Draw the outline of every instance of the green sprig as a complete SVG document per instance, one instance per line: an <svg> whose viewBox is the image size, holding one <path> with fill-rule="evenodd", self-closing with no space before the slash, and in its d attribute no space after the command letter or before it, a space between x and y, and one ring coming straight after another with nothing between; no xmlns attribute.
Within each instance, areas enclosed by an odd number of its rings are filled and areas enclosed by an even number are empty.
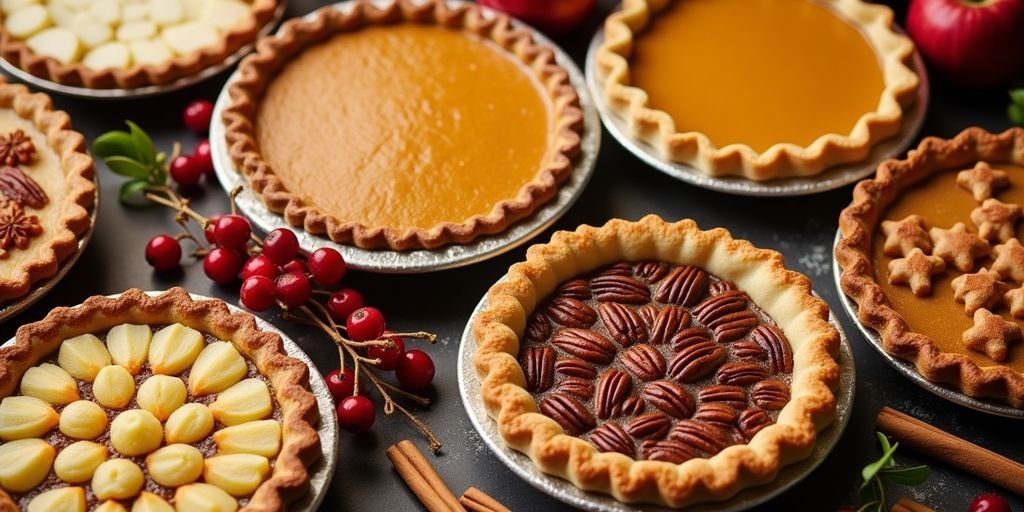
<svg viewBox="0 0 1024 512"><path fill-rule="evenodd" d="M859 512L865 512L871 510L878 512L884 512L887 508L887 501L885 491L885 483L890 483L912 487L924 483L930 475L930 469L924 465L908 467L898 467L894 455L900 443L890 444L888 438L880 432L875 432L883 453L879 459L865 466L861 473L863 481L858 491L858 498L860 502Z"/></svg>
<svg viewBox="0 0 1024 512"><path fill-rule="evenodd" d="M163 187L167 185L168 172L166 166L166 154L157 151L150 136L134 122L126 121L130 131L115 130L104 133L94 140L92 150L93 154L101 158L112 172L130 179L120 187L119 198L122 202L126 202L132 197L157 187Z"/></svg>
<svg viewBox="0 0 1024 512"><path fill-rule="evenodd" d="M1012 123L1019 125L1024 125L1024 87L1013 89L1009 91L1011 102L1008 107L1007 112Z"/></svg>

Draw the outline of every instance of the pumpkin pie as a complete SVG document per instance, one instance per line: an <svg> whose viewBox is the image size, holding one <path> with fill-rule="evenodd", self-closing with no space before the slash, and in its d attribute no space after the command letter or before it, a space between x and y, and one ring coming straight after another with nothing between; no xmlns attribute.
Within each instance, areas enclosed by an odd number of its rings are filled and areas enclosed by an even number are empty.
<svg viewBox="0 0 1024 512"><path fill-rule="evenodd" d="M841 287L859 306L859 321L881 334L883 348L890 354L912 362L925 379L959 388L968 396L998 400L1019 408L1024 407L1024 344L1020 333L1024 322L1024 222L1019 221L1024 198L1024 129L1013 129L995 135L978 128L969 128L950 140L927 138L903 160L890 160L880 165L876 177L856 185L853 202L840 216L841 239L834 254L842 269ZM921 238L921 231L927 231L930 241Z"/></svg>
<svg viewBox="0 0 1024 512"><path fill-rule="evenodd" d="M320 456L319 438L313 427L318 415L315 399L308 388L308 366L285 355L278 335L258 330L252 315L229 312L223 301L193 301L185 290L176 288L154 297L133 289L116 298L92 297L78 307L54 309L44 320L19 328L15 344L0 351L0 508L31 511L146 510L232 511L237 510L281 510L307 488L307 466Z"/></svg>
<svg viewBox="0 0 1024 512"><path fill-rule="evenodd" d="M70 117L63 112L54 110L50 98L42 93L30 93L27 88L0 80L0 305L26 295L34 284L57 273L60 264L78 249L79 237L88 230L97 192L93 179L95 171L83 136L71 130Z"/></svg>
<svg viewBox="0 0 1024 512"><path fill-rule="evenodd" d="M597 51L597 68L604 98L613 113L627 122L632 136L656 149L665 159L688 165L712 176L740 176L754 180L815 175L832 166L865 160L873 145L900 132L905 110L913 104L920 79L908 65L915 49L911 40L893 29L893 12L887 7L856 0L708 0L625 0L621 10L610 15L604 26L604 41Z"/></svg>
<svg viewBox="0 0 1024 512"><path fill-rule="evenodd" d="M839 333L828 323L828 305L812 295L809 278L785 268L780 254L732 238L724 229L701 231L691 220L669 223L650 215L638 222L613 220L601 227L582 226L574 232L556 232L550 243L529 248L526 261L512 266L505 279L489 289L486 306L472 326L478 346L475 362L485 406L508 446L528 455L542 471L562 477L585 490L607 493L624 502L644 502L680 507L699 502L727 499L743 488L772 481L782 466L808 456L819 432L835 418Z"/></svg>
<svg viewBox="0 0 1024 512"><path fill-rule="evenodd" d="M394 1L382 3L356 2L345 7L326 7L303 19L290 20L240 65L238 79L229 86L231 100L224 113L227 140L234 162L269 208L294 225L337 242L365 248L424 249L469 242L481 235L499 233L556 195L559 185L571 176L573 157L579 152L582 114L567 72L556 63L554 50L534 40L529 30L513 24L509 18L467 3Z"/></svg>
<svg viewBox="0 0 1024 512"><path fill-rule="evenodd" d="M0 4L0 55L11 64L33 75L61 84L90 88L135 88L169 83L220 63L244 46L254 41L261 27L270 22L280 2L276 0L10 0Z"/></svg>

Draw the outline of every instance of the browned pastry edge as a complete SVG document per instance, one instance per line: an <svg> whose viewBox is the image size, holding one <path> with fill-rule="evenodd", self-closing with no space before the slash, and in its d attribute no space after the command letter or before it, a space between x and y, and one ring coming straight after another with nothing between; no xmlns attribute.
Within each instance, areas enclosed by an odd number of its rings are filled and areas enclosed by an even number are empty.
<svg viewBox="0 0 1024 512"><path fill-rule="evenodd" d="M0 108L11 109L20 117L33 123L45 136L47 145L57 154L66 177L60 213L60 221L45 243L30 247L37 255L5 275L0 275L0 304L26 295L34 284L57 273L60 264L77 250L79 236L89 228L91 211L94 207L97 190L93 180L95 173L93 161L87 152L85 138L79 133L71 130L71 119L65 112L54 110L50 97L42 93L31 93L24 85L10 84L0 78Z"/></svg>
<svg viewBox="0 0 1024 512"><path fill-rule="evenodd" d="M871 258L873 239L876 227L890 204L906 189L936 173L961 168L968 168L980 160L1024 165L1024 129L1014 128L999 134L994 134L973 126L949 140L932 137L926 138L902 160L888 160L880 165L875 178L861 181L854 189L853 202L841 212L839 220L841 238L834 253L841 269L841 290L859 305L858 318L863 324L880 333L884 349L890 354L914 363L919 373L930 381L957 386L968 396L997 399L1019 408L1024 407L1024 375L1005 366L981 367L965 355L944 352L930 337L913 331L902 316L893 308L875 279Z"/></svg>
<svg viewBox="0 0 1024 512"><path fill-rule="evenodd" d="M481 386L481 396L489 415L496 420L502 438L510 447L528 455L541 471L566 479L582 489L607 493L624 502L650 502L679 507L703 501L727 499L746 487L766 483L775 478L780 468L808 456L816 443L817 432L833 421L837 404L833 390L838 385L840 372L836 359L839 348L839 333L828 323L829 307L813 295L808 277L786 269L781 254L732 238L725 229L700 230L692 220L669 223L652 214L637 222L614 219L601 227L581 226L575 232L556 231L550 243L530 247L526 261L511 266L505 279L491 287L487 295L487 305L472 325L478 351L474 363ZM560 283L617 261L660 261L698 266L723 279L731 280L779 324L794 348L792 399L781 411L777 423L761 430L748 444L730 446L713 457L692 459L679 465L656 461L639 461L620 453L600 453L592 443L567 434L555 421L539 413L535 399L525 388L525 376L516 356L528 316Z"/></svg>
<svg viewBox="0 0 1024 512"><path fill-rule="evenodd" d="M114 88L131 89L153 85L162 85L198 73L204 69L221 63L232 54L256 39L261 28L271 21L280 0L252 0L252 13L248 18L222 35L218 43L187 55L177 56L163 63L138 66L123 69L111 68L98 70L87 67L80 63L64 64L50 57L37 54L28 47L26 41L11 36L4 26L0 15L0 56L13 65L32 75L60 84L93 89L107 89Z"/></svg>
<svg viewBox="0 0 1024 512"><path fill-rule="evenodd" d="M258 41L256 53L245 58L239 68L239 79L229 86L231 100L223 115L227 140L234 163L248 178L255 191L260 194L270 210L282 214L288 223L318 235L326 235L335 242L366 248L389 248L394 250L431 249L445 245L467 243L481 235L499 233L516 221L529 216L542 204L554 197L559 185L571 177L573 160L580 151L583 120L577 93L570 83L567 71L556 64L554 49L534 41L528 29L514 27L507 16L485 12L473 4L448 5L444 0L432 0L416 3L409 0L395 0L384 7L361 0L344 13L330 7L321 8L309 19L292 19L283 24L279 33ZM268 162L263 159L255 133L256 120L261 96L282 66L308 46L340 33L356 30L368 24L390 24L404 22L433 23L447 27L458 27L493 41L525 63L545 88L553 109L553 139L534 178L521 189L516 197L498 202L487 215L476 215L460 223L448 222L428 228L398 228L386 226L367 226L360 222L339 219L305 202L301 197L287 190Z"/></svg>
<svg viewBox="0 0 1024 512"><path fill-rule="evenodd" d="M284 510L285 505L307 491L309 476L306 468L321 456L320 438L313 426L320 419L316 401L309 389L309 367L304 363L285 354L281 338L275 333L259 330L253 316L246 313L231 313L224 302L219 300L193 300L183 288L173 288L159 295L151 296L138 289L130 289L117 298L94 296L87 299L79 306L54 308L43 320L22 326L17 331L15 345L0 349L0 396L8 396L15 392L21 377L27 369L37 364L59 347L63 340L82 334L102 332L122 323L165 325L177 322L222 340L230 341L240 353L255 364L260 373L269 379L282 414L282 445L269 479L258 487L247 506L240 510L248 512ZM0 510L11 498L0 489Z"/></svg>

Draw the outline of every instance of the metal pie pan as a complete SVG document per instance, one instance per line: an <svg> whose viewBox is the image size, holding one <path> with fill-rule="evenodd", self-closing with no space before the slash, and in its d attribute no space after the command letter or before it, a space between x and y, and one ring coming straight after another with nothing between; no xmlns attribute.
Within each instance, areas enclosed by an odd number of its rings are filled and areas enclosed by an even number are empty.
<svg viewBox="0 0 1024 512"><path fill-rule="evenodd" d="M841 284L842 269L835 257L835 249L842 237L841 231L837 231L833 247L833 275L839 298L851 322L855 324L864 337L891 366L910 380L933 394L957 404L978 411L1000 416L1018 419L1024 419L1024 409L1018 409L1004 403L970 397L958 389L930 381L920 374L913 363L896 357L890 354L885 350L881 335L873 329L860 322L858 314L859 307L855 301L844 293Z"/></svg>
<svg viewBox="0 0 1024 512"><path fill-rule="evenodd" d="M879 163L903 153L915 139L923 123L930 97L927 72L920 54L915 51L912 66L920 81L915 104L904 112L904 122L898 135L874 145L865 161L828 168L816 176L758 181L732 176L719 177L711 176L692 166L667 160L653 147L632 137L627 123L610 110L604 98L601 85L598 80L596 57L598 47L604 42L603 29L598 29L590 43L585 64L587 81L604 125L610 134L630 152L650 166L672 177L692 185L720 192L747 196L780 197L808 195L832 190L857 181L873 173Z"/></svg>
<svg viewBox="0 0 1024 512"><path fill-rule="evenodd" d="M131 89L115 88L91 88L65 85L36 76L21 69L0 57L0 68L10 75L26 83L47 91L64 95L90 99L112 100L142 98L176 91L203 81L218 74L234 65L242 58L253 50L256 40L270 33L283 17L288 3L282 0L273 14L272 18L258 32L256 39L240 48L220 63L204 68L196 73L163 85L150 85Z"/></svg>
<svg viewBox="0 0 1024 512"><path fill-rule="evenodd" d="M215 105L210 133L211 146L215 172L225 192L240 186L244 188L237 198L238 209L264 232L280 228L289 229L295 233L303 250L312 251L322 247L331 247L341 252L350 267L373 272L401 274L431 272L465 266L498 256L527 242L554 224L578 199L593 173L600 146L601 132L598 112L587 88L583 74L568 55L544 35L521 23L513 22L520 28L530 30L535 40L554 49L557 63L568 71L571 83L578 93L580 106L584 115L584 125L581 137L581 154L576 158L570 179L559 187L557 195L538 209L530 216L517 222L499 234L482 236L467 244L454 244L431 250L396 251L363 249L350 245L336 243L323 236L312 235L302 229L289 225L280 214L270 211L260 197L251 190L247 178L238 171L231 158L225 138L225 127L220 115L230 102L228 87L237 77L237 70L228 80ZM354 2L340 2L331 7L344 11L353 7ZM481 7L482 12L493 14L490 10ZM461 3L449 0L451 4Z"/></svg>
<svg viewBox="0 0 1024 512"><path fill-rule="evenodd" d="M288 510L300 512L316 512L325 497L335 471L338 456L339 432L333 400L324 380L316 366L305 352L283 332L261 318L254 316L259 329L277 334L281 337L285 351L290 356L300 360L310 367L310 389L316 399L320 417L319 423L316 427L320 440L323 456L309 468L309 491L298 500L289 505ZM232 314L242 312L249 314L246 310L225 302ZM213 298L195 294L190 294L194 300L220 300ZM11 338L0 346L5 347L15 344L15 338ZM158 295L164 292L146 291L150 295ZM114 299L121 294L107 296Z"/></svg>
<svg viewBox="0 0 1024 512"><path fill-rule="evenodd" d="M528 456L507 446L501 437L496 424L488 415L480 395L480 384L473 363L477 343L472 333L473 321L486 305L485 297L476 306L463 334L458 355L458 380L463 404L476 430L491 451L515 474L539 490L569 505L584 510L598 512L666 512L672 509L654 505L621 503L609 495L583 491L570 482L540 471ZM815 470L837 444L852 415L855 390L855 370L853 353L848 340L835 316L830 313L830 322L840 334L839 362L841 371L840 383L837 389L837 408L834 422L818 434L818 439L812 453L806 458L781 469L773 482L744 489L728 500L705 503L687 507L686 510L694 512L735 512L749 509L766 502L788 490Z"/></svg>

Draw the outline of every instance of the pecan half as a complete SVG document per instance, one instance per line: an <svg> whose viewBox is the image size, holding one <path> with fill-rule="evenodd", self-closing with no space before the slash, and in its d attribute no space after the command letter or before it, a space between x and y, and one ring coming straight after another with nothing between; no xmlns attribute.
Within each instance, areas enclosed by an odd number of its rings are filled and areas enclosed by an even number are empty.
<svg viewBox="0 0 1024 512"><path fill-rule="evenodd" d="M634 395L630 395L626 399L619 403L611 410L611 417L630 416L642 413L646 407L646 402L641 398Z"/></svg>
<svg viewBox="0 0 1024 512"><path fill-rule="evenodd" d="M549 305L547 311L548 316L557 323L567 327L584 328L589 327L595 323L597 319L597 313L587 304L579 300L567 297L556 297Z"/></svg>
<svg viewBox="0 0 1024 512"><path fill-rule="evenodd" d="M684 348L694 344L703 343L712 343L711 337L705 329L698 327L691 327L680 330L671 337L670 342L673 348L676 352L680 351Z"/></svg>
<svg viewBox="0 0 1024 512"><path fill-rule="evenodd" d="M581 279L573 279L562 284L555 293L555 296L560 297L567 297L583 301L591 298L591 292L585 280Z"/></svg>
<svg viewBox="0 0 1024 512"><path fill-rule="evenodd" d="M756 407L751 407L740 412L737 422L739 430L743 434L747 441L751 440L760 430L772 424L772 420L764 410Z"/></svg>
<svg viewBox="0 0 1024 512"><path fill-rule="evenodd" d="M789 402L790 396L789 386L784 382L776 380L764 380L755 384L751 390L751 398L754 404L763 409L768 410L780 410Z"/></svg>
<svg viewBox="0 0 1024 512"><path fill-rule="evenodd" d="M667 263L661 262L639 262L634 265L634 272L636 276L642 279L649 284L655 283L665 277L669 272L671 267Z"/></svg>
<svg viewBox="0 0 1024 512"><path fill-rule="evenodd" d="M690 320L690 314L685 310L681 308L673 306L666 306L658 312L656 317L653 322L651 330L651 342L657 344L666 343L678 332L689 324Z"/></svg>
<svg viewBox="0 0 1024 512"><path fill-rule="evenodd" d="M598 272L598 276L632 276L632 265L628 262L619 262L608 266Z"/></svg>
<svg viewBox="0 0 1024 512"><path fill-rule="evenodd" d="M634 441L622 426L614 422L606 422L601 425L591 432L589 439L596 446L599 451L606 452L616 452L624 454L631 457L635 456L635 448Z"/></svg>
<svg viewBox="0 0 1024 512"><path fill-rule="evenodd" d="M759 364L743 362L736 362L722 365L718 370L716 376L718 382L722 384L741 386L749 386L765 379L768 374L767 370Z"/></svg>
<svg viewBox="0 0 1024 512"><path fill-rule="evenodd" d="M594 384L592 380L576 377L567 377L558 384L555 389L556 391L574 396L582 400L588 400L594 395Z"/></svg>
<svg viewBox="0 0 1024 512"><path fill-rule="evenodd" d="M667 416L660 412L652 412L635 417L626 427L626 431L633 437L637 439L643 439L648 438L661 439L668 433L672 420Z"/></svg>
<svg viewBox="0 0 1024 512"><path fill-rule="evenodd" d="M598 304L598 313L610 336L622 346L626 347L636 343L646 343L648 339L647 331L643 321L639 314L631 308L617 303L606 302Z"/></svg>
<svg viewBox="0 0 1024 512"><path fill-rule="evenodd" d="M634 375L642 381L651 381L660 378L664 375L666 368L666 363L660 352L654 346L647 344L638 344L623 352L620 356L623 365Z"/></svg>
<svg viewBox="0 0 1024 512"><path fill-rule="evenodd" d="M693 308L692 312L695 318L706 326L716 319L731 313L738 312L747 309L748 296L744 292L735 290L723 293L712 297Z"/></svg>
<svg viewBox="0 0 1024 512"><path fill-rule="evenodd" d="M553 385L554 379L554 366L556 355L554 349L549 346L526 346L520 354L520 364L523 370L528 390L537 393L545 391Z"/></svg>
<svg viewBox="0 0 1024 512"><path fill-rule="evenodd" d="M738 291L730 291L711 298L693 309L694 316L713 332L717 341L722 342L734 341L744 336L760 323L758 316L747 308L747 297L745 293Z"/></svg>
<svg viewBox="0 0 1024 512"><path fill-rule="evenodd" d="M566 358L556 361L555 366L556 371L565 375L572 377L577 377L585 379L592 380L596 377L597 373L593 366L583 360L574 358Z"/></svg>
<svg viewBox="0 0 1024 512"><path fill-rule="evenodd" d="M730 291L737 290L736 286L733 282L725 280L717 280L709 285L709 293L712 295L720 295L723 293Z"/></svg>
<svg viewBox="0 0 1024 512"><path fill-rule="evenodd" d="M791 373L793 369L793 358L791 345L778 327L767 325L760 325L753 330L751 334L751 338L763 347L768 354L769 368L772 373Z"/></svg>
<svg viewBox="0 0 1024 512"><path fill-rule="evenodd" d="M658 441L650 440L644 441L641 445L641 452L646 460L661 461L675 464L679 464L698 456L698 453L690 446L674 440L667 439Z"/></svg>
<svg viewBox="0 0 1024 512"><path fill-rule="evenodd" d="M725 361L726 353L721 347L711 341L691 344L679 351L669 364L668 372L671 377L682 382L692 382L711 373Z"/></svg>
<svg viewBox="0 0 1024 512"><path fill-rule="evenodd" d="M709 279L707 273L700 269L692 266L680 266L672 270L661 282L654 296L659 302L687 306L697 303L706 293Z"/></svg>
<svg viewBox="0 0 1024 512"><path fill-rule="evenodd" d="M690 392L680 385L667 379L648 383L644 388L642 396L655 407L667 414L676 418L685 418L692 415L696 404Z"/></svg>
<svg viewBox="0 0 1024 512"><path fill-rule="evenodd" d="M654 323L656 319L658 312L658 308L651 304L647 304L639 307L637 310L640 315L644 320L647 325L653 328Z"/></svg>
<svg viewBox="0 0 1024 512"><path fill-rule="evenodd" d="M644 304L650 301L650 291L648 287L636 279L626 275L601 275L591 280L591 289L595 298L599 301L606 302L613 302L633 304Z"/></svg>
<svg viewBox="0 0 1024 512"><path fill-rule="evenodd" d="M715 402L708 402L702 404L693 415L693 419L716 425L722 428L727 428L734 424L737 420L739 412L737 409L725 403Z"/></svg>
<svg viewBox="0 0 1024 512"><path fill-rule="evenodd" d="M767 354L760 344L755 341L749 340L742 340L734 343L730 346L730 351L733 358L741 360L766 360Z"/></svg>
<svg viewBox="0 0 1024 512"><path fill-rule="evenodd" d="M616 349L612 342L597 333L586 329L566 328L555 332L551 339L552 344L565 351L588 362L598 364L609 364L614 358Z"/></svg>
<svg viewBox="0 0 1024 512"><path fill-rule="evenodd" d="M591 412L581 403L573 397L559 393L552 393L540 401L539 406L542 413L556 421L569 435L580 435L594 428L596 421Z"/></svg>
<svg viewBox="0 0 1024 512"><path fill-rule="evenodd" d="M550 322L544 314L540 313L534 313L531 317L527 325L524 335L527 340L539 343L548 340L552 333L552 327Z"/></svg>
<svg viewBox="0 0 1024 512"><path fill-rule="evenodd" d="M744 409L747 405L747 397L745 389L742 387L730 385L723 385L712 385L700 390L698 396L701 403L707 403L711 402L718 403L723 403L740 410Z"/></svg>
<svg viewBox="0 0 1024 512"><path fill-rule="evenodd" d="M627 372L613 368L606 370L597 383L595 400L597 417L601 419L606 419L613 416L613 410L623 402L629 394L632 387L632 378Z"/></svg>
<svg viewBox="0 0 1024 512"><path fill-rule="evenodd" d="M34 179L23 173L20 169L13 167L2 167L0 171L0 195L5 196L12 201L20 205L38 209L45 207L49 200L45 192Z"/></svg>
<svg viewBox="0 0 1024 512"><path fill-rule="evenodd" d="M708 455L714 455L731 444L731 436L727 431L715 425L692 419L685 419L677 422L669 434L670 439L684 443Z"/></svg>

